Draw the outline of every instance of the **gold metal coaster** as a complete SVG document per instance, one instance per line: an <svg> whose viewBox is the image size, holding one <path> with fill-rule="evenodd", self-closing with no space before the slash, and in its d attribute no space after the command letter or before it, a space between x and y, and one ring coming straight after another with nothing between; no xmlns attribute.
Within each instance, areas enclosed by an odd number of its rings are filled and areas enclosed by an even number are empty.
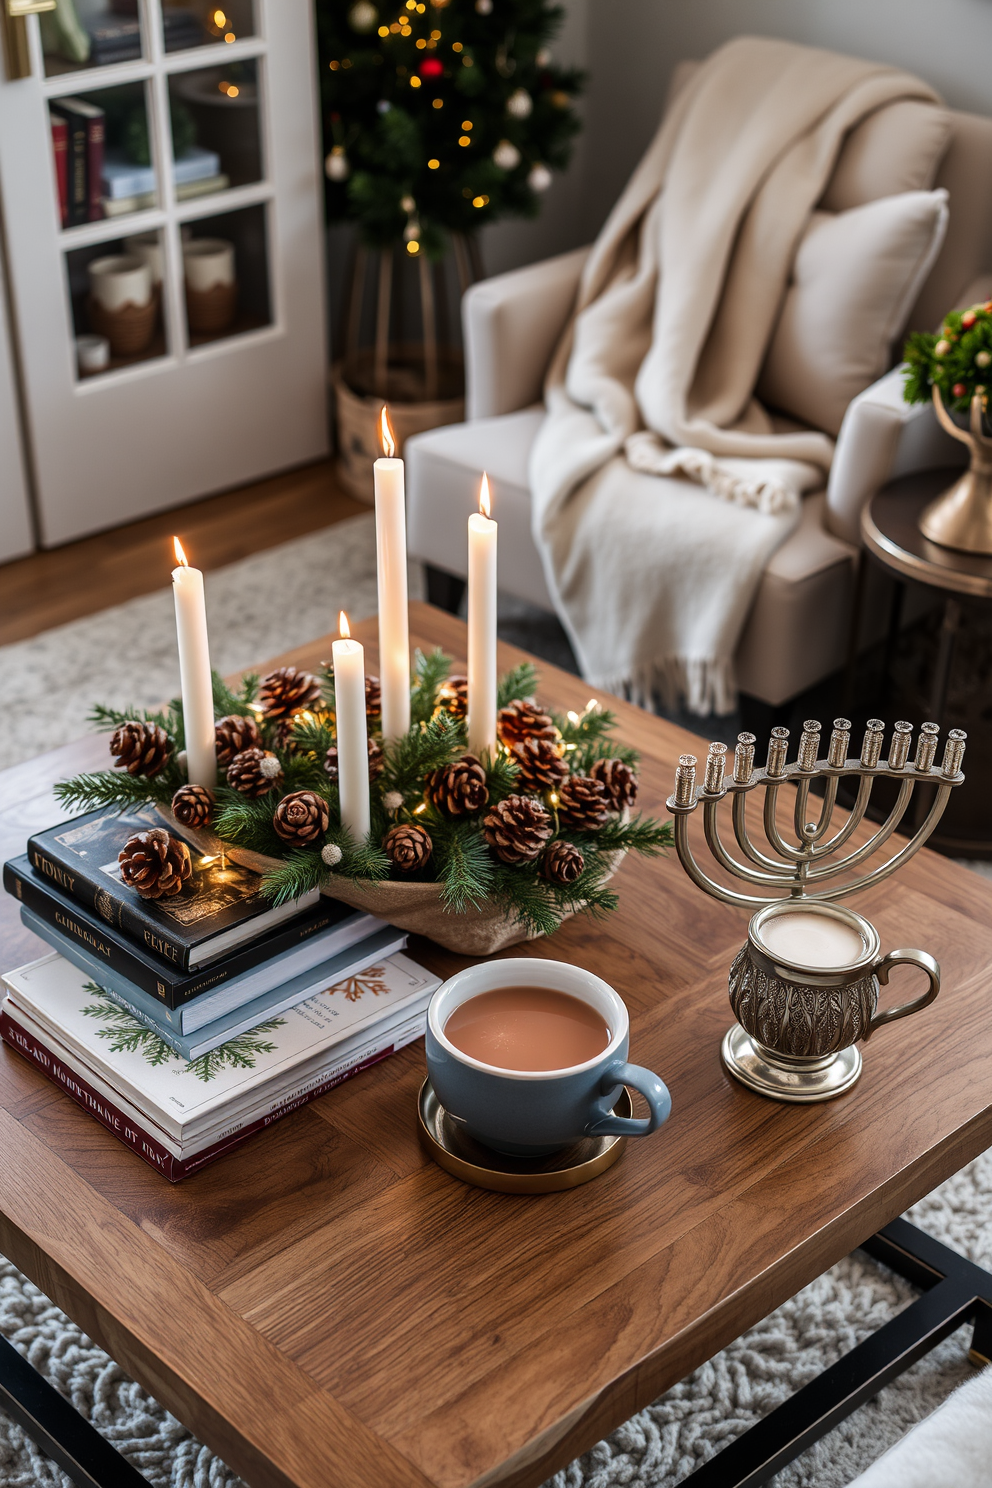
<svg viewBox="0 0 992 1488"><path fill-rule="evenodd" d="M446 1112L435 1093L429 1079L425 1079L418 1096L418 1130L421 1141L437 1164L464 1183L499 1192L535 1194L562 1191L582 1185L603 1173L618 1160L628 1140L626 1136L587 1137L559 1152L539 1158L525 1158L499 1153L480 1144L467 1134L460 1120ZM628 1090L624 1087L614 1109L617 1115L626 1117L633 1113Z"/></svg>

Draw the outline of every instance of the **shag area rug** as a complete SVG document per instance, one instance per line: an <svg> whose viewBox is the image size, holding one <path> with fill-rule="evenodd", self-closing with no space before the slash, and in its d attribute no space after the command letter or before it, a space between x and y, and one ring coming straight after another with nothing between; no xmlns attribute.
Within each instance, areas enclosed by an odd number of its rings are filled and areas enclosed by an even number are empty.
<svg viewBox="0 0 992 1488"><path fill-rule="evenodd" d="M740 1433L908 1304L915 1294L906 1283L858 1252L844 1260L550 1481L545 1488L671 1488ZM7 706L0 714L0 760L7 766L82 735L91 703L146 706L177 693L178 685L171 592L166 589L0 650L0 669ZM376 596L373 517L362 515L206 575L213 662L221 672L234 671L332 630L341 607L357 620L375 612ZM0 1331L158 1488L240 1488L240 1480L109 1358L11 1264L0 1259ZM966 1359L969 1331L963 1328L776 1477L778 1488L842 1488L973 1372ZM992 1155L985 1155L910 1210L911 1219L979 1264L992 1267ZM45 1457L12 1421L0 1414L0 1488L71 1488L70 1480ZM554 622L510 604L501 609L501 635L568 666ZM412 574L411 594L420 594L420 575Z"/></svg>

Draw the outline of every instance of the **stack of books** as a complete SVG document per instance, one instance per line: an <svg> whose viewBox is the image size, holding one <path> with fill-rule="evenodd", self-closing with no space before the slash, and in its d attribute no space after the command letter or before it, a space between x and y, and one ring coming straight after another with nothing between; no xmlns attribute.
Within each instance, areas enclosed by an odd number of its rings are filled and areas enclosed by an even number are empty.
<svg viewBox="0 0 992 1488"><path fill-rule="evenodd" d="M276 907L262 895L259 875L227 859L205 857L189 842L194 872L175 898L144 900L119 879L118 853L130 837L159 823L153 815L120 816L94 812L31 837L26 853L3 865L4 887L20 901L23 923L52 946L54 952L5 976L6 996L0 1016L0 1034L156 1168L175 1180L208 1162L272 1121L423 1033L427 1002L438 982L401 954L405 933L315 893Z"/></svg>
<svg viewBox="0 0 992 1488"><path fill-rule="evenodd" d="M139 211L157 204L155 167L137 165L126 159L119 152L107 151L102 164L102 216L113 217ZM228 176L220 170L220 156L214 151L192 146L174 161L172 168L176 199L180 201L226 189L230 184Z"/></svg>

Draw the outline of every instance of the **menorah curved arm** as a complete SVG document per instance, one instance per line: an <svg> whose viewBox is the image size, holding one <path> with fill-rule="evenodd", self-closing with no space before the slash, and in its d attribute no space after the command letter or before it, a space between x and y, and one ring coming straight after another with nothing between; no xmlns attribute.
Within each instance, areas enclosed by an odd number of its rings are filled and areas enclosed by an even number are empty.
<svg viewBox="0 0 992 1488"><path fill-rule="evenodd" d="M817 844L813 854L814 858L826 857L846 844L863 820L869 802L874 776L862 776L859 781L858 791L849 818L833 837L822 843Z"/></svg>
<svg viewBox="0 0 992 1488"><path fill-rule="evenodd" d="M739 846L746 857L760 867L768 869L780 876L791 879L794 875L794 868L768 857L755 847L751 841L747 826L746 813L747 793L739 792L734 795L733 804L733 824L735 837Z"/></svg>
<svg viewBox="0 0 992 1488"><path fill-rule="evenodd" d="M689 842L688 813L678 813L674 819L674 831L677 854L684 869L691 880L707 894L725 903L746 908L759 908L770 902L767 897L745 895L724 887L711 878L700 868L695 859Z"/></svg>
<svg viewBox="0 0 992 1488"><path fill-rule="evenodd" d="M779 888L786 887L795 880L795 870L784 865L775 865L776 871L767 873L756 868L750 868L734 859L720 838L717 811L720 801L708 801L704 803L703 818L704 831L707 844L716 861L734 876L757 886L767 885Z"/></svg>
<svg viewBox="0 0 992 1488"><path fill-rule="evenodd" d="M877 852L891 837L901 822L911 799L915 782L911 779L904 779L900 784L900 789L895 803L887 819L860 848L838 863L812 868L808 875L808 882L821 882L856 867Z"/></svg>
<svg viewBox="0 0 992 1488"><path fill-rule="evenodd" d="M842 898L883 881L911 859L931 834L942 814L953 784L940 784L927 817L911 839L885 863L850 882L816 895L817 899L826 901Z"/></svg>
<svg viewBox="0 0 992 1488"><path fill-rule="evenodd" d="M776 818L776 811L779 788L778 783L767 787L763 811L763 826L767 839L774 849L787 861L797 865L809 862L809 852L803 847L794 847L787 843L779 831Z"/></svg>
<svg viewBox="0 0 992 1488"><path fill-rule="evenodd" d="M800 781L796 796L794 819L797 838L813 849L823 834L829 827L836 801L838 785L838 777L834 776L827 779L818 818L815 824L806 823L806 814L809 798L811 779L806 777Z"/></svg>

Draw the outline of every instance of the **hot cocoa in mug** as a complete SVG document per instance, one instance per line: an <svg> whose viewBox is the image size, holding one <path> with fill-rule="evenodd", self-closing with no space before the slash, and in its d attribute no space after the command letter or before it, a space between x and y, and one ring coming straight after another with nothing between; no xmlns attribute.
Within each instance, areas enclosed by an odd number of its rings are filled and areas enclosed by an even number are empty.
<svg viewBox="0 0 992 1488"><path fill-rule="evenodd" d="M672 1102L664 1082L652 1071L628 1063L629 1019L625 1005L615 990L595 975L565 963L522 957L479 964L453 977L436 991L428 1012L426 1047L429 1077L440 1102L479 1141L502 1152L535 1156L554 1152L586 1136L619 1135L644 1136L656 1130L669 1116ZM651 1112L647 1118L618 1117L612 1109L624 1084L642 1093Z"/></svg>

